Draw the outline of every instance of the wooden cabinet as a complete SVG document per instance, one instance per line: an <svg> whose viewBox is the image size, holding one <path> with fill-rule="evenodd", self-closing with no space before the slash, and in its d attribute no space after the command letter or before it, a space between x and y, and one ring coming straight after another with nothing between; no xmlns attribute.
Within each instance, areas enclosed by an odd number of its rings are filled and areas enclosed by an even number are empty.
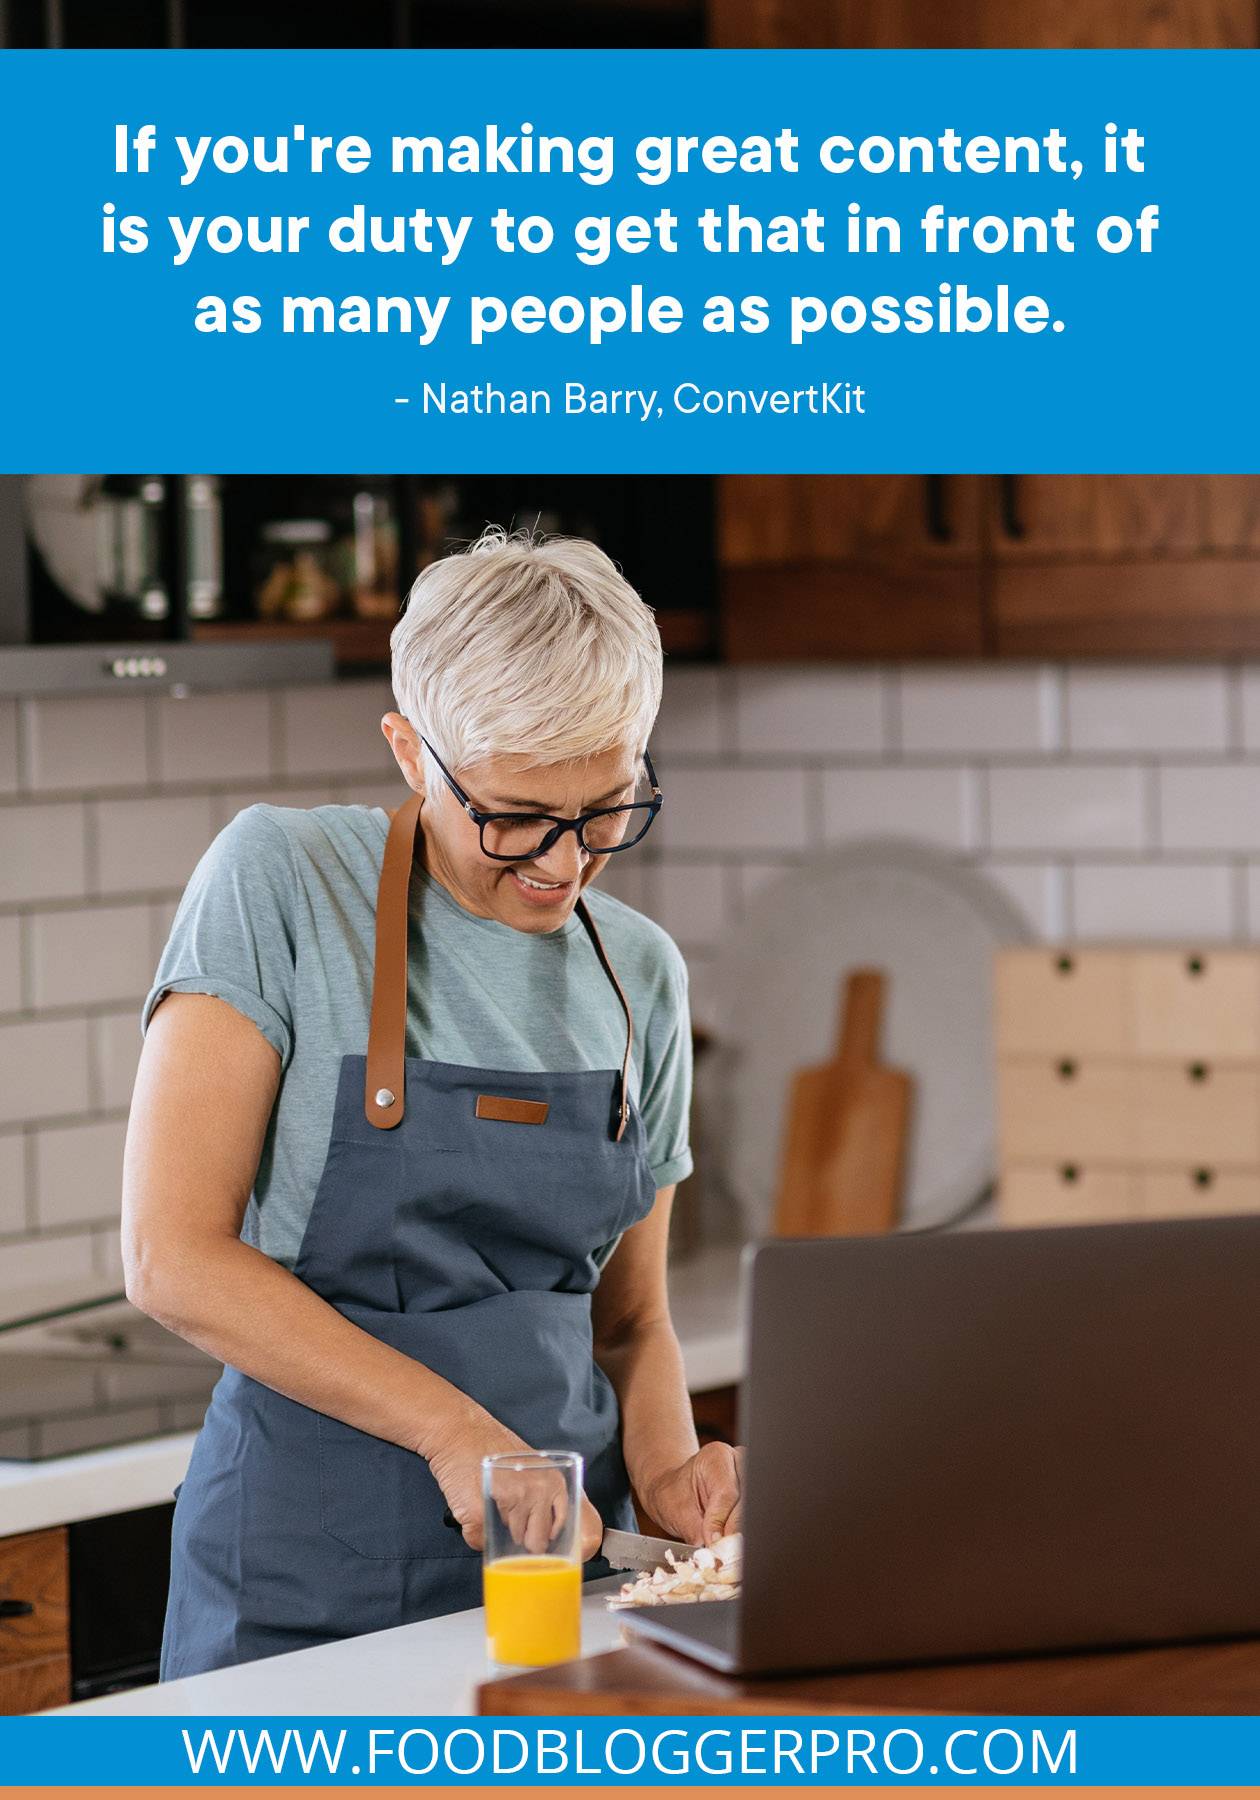
<svg viewBox="0 0 1260 1800"><path fill-rule="evenodd" d="M728 476L718 480L717 546L723 654L731 661L930 656L963 658L980 656L985 649L981 584L983 479L908 475L788 476Z"/></svg>
<svg viewBox="0 0 1260 1800"><path fill-rule="evenodd" d="M1011 1225L1260 1211L1260 953L1255 950L1016 948L999 952L995 972L1000 1216Z"/></svg>
<svg viewBox="0 0 1260 1800"><path fill-rule="evenodd" d="M1003 476L988 483L986 523L993 647L998 655L1231 655L1260 649L1260 482L1254 477L1202 476Z"/></svg>
<svg viewBox="0 0 1260 1800"><path fill-rule="evenodd" d="M1255 0L952 0L945 6L938 0L708 0L710 42L717 47L882 48L1243 48L1256 43L1257 23Z"/></svg>
<svg viewBox="0 0 1260 1800"><path fill-rule="evenodd" d="M719 553L724 651L731 660L934 657L1223 656L1260 653L1260 478L1216 476L738 476L719 482ZM723 48L1248 48L1260 42L1260 8L1251 0L931 0L708 0L710 43Z"/></svg>
<svg viewBox="0 0 1260 1800"><path fill-rule="evenodd" d="M1136 1051L1143 1056L1238 1058L1260 1060L1260 964L1252 951L1223 949L1206 952L1147 952L1132 957L1133 1038Z"/></svg>
<svg viewBox="0 0 1260 1800"><path fill-rule="evenodd" d="M718 540L722 652L731 661L890 658L1222 657L1260 653L1260 477L1240 476L738 476L718 479Z"/></svg>
<svg viewBox="0 0 1260 1800"><path fill-rule="evenodd" d="M66 1531L59 1528L0 1539L0 1715L28 1713L65 1703L70 1699L70 1661L68 1564Z"/></svg>
<svg viewBox="0 0 1260 1800"><path fill-rule="evenodd" d="M1043 949L999 958L995 968L996 1032L1004 1055L1011 1057L1061 1057L1069 1052L1077 1056L1126 1055L1132 1048L1133 960L1121 952L1071 949Z"/></svg>

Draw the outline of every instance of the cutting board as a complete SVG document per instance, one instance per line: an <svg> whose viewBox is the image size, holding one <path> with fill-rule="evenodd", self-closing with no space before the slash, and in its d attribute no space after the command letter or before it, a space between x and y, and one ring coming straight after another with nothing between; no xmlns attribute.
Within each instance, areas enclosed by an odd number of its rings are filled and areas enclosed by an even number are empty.
<svg viewBox="0 0 1260 1800"><path fill-rule="evenodd" d="M973 1208L995 1174L992 1009L993 954L1000 945L1031 941L1032 928L999 883L933 847L882 839L825 851L757 885L736 922L715 939L708 1015L715 1045L704 1063L705 1105L714 1127L707 1165L711 1194L735 1216L733 1230L748 1239L769 1236L780 1175L787 1107L796 1071L835 1057L837 995L846 970L875 967L886 972L884 1060L912 1074L914 1089L899 1228L936 1228Z"/></svg>
<svg viewBox="0 0 1260 1800"><path fill-rule="evenodd" d="M843 985L843 1011L836 1053L829 1061L796 1072L788 1103L774 1225L781 1236L862 1235L889 1231L897 1223L913 1088L908 1074L878 1063L886 977L876 968L850 971Z"/></svg>

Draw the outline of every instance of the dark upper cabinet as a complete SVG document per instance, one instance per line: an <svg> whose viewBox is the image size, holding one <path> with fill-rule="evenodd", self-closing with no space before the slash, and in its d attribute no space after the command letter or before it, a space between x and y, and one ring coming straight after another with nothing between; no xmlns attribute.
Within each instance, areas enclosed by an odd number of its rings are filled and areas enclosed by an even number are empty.
<svg viewBox="0 0 1260 1800"><path fill-rule="evenodd" d="M1256 0L708 0L710 42L716 47L883 48L1241 48L1256 45L1258 28Z"/></svg>
<svg viewBox="0 0 1260 1800"><path fill-rule="evenodd" d="M1226 655L1260 651L1260 477L1122 476L869 477L727 477L719 481L719 562L724 652L734 660L807 657ZM710 42L718 47L815 48L1245 48L1260 42L1260 6L1249 0L937 0L708 0Z"/></svg>
<svg viewBox="0 0 1260 1800"><path fill-rule="evenodd" d="M989 624L992 647L1000 655L1234 655L1260 652L1260 476L1126 476L1074 475L995 478L988 486L986 513Z"/></svg>
<svg viewBox="0 0 1260 1800"><path fill-rule="evenodd" d="M985 650L982 572L983 478L886 475L825 476L728 476L718 480L718 555L722 653L734 662L820 658L973 657Z"/></svg>

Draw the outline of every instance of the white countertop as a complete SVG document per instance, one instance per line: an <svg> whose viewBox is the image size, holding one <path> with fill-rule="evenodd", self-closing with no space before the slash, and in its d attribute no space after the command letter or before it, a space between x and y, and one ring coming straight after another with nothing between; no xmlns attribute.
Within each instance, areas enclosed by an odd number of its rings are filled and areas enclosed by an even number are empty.
<svg viewBox="0 0 1260 1800"><path fill-rule="evenodd" d="M169 1500L186 1471L196 1433L185 1433L30 1463L0 1461L0 1537L142 1508Z"/></svg>
<svg viewBox="0 0 1260 1800"><path fill-rule="evenodd" d="M475 1712L477 1686L495 1671L486 1654L483 1609L477 1608L438 1619L409 1625L57 1709L62 1714L238 1716L465 1715ZM584 1657L618 1647L621 1640L619 1615L607 1611L606 1596L617 1590L624 1578L616 1576L588 1584L583 1597L582 1644Z"/></svg>
<svg viewBox="0 0 1260 1800"><path fill-rule="evenodd" d="M0 1537L167 1502L186 1471L195 1433L183 1434L32 1463L0 1461ZM671 1303L690 1390L696 1393L735 1384L742 1378L743 1340L738 1317L740 1246L723 1244L673 1266L670 1272Z"/></svg>

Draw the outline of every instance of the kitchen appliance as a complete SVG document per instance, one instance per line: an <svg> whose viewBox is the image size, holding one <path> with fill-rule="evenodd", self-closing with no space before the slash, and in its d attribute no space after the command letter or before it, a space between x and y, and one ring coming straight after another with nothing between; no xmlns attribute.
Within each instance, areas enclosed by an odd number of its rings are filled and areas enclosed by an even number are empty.
<svg viewBox="0 0 1260 1800"><path fill-rule="evenodd" d="M929 846L885 840L858 843L801 863L759 889L738 927L719 942L711 986L716 999L708 1082L711 1106L725 1127L715 1146L723 1188L739 1212L745 1238L763 1237L771 1230L786 1107L795 1071L833 1056L835 990L844 970L867 965L884 971L889 989L885 1039L887 1061L911 1075L915 1098L908 1139L900 1225L910 1228L942 1225L975 1210L991 1190L996 1168L993 1081L992 993L994 952L999 946L1031 940L1031 925L1004 892L981 874Z"/></svg>
<svg viewBox="0 0 1260 1800"><path fill-rule="evenodd" d="M221 1365L133 1308L121 1294L86 1290L68 1291L21 1307L12 1302L7 1320L0 1322L0 1461L31 1462L199 1427Z"/></svg>
<svg viewBox="0 0 1260 1800"><path fill-rule="evenodd" d="M418 571L480 534L486 525L590 538L604 548L657 612L669 650L688 655L711 653L716 646L717 594L713 478L704 476L456 475L432 473L404 475L0 476L0 685L7 665L22 673L18 650L68 658L61 692L100 684L101 657L81 652L98 646L145 659L167 662L173 682L196 678L173 669L198 649L234 657L246 681L251 658L335 645L338 665L381 668L388 663L389 630ZM320 679L320 671L275 670L274 680Z"/></svg>
<svg viewBox="0 0 1260 1800"><path fill-rule="evenodd" d="M883 972L869 969L852 971L844 982L844 1007L836 1055L828 1062L797 1072L789 1099L775 1220L775 1231L782 1236L860 1235L891 1230L899 1205L912 1087L907 1074L878 1064L885 984Z"/></svg>
<svg viewBox="0 0 1260 1800"><path fill-rule="evenodd" d="M1260 1413L1260 1338L1255 1329L1255 1268L1260 1257L1260 1216L762 1244L745 1253L749 1375L744 1392L744 1580L737 1602L626 1613L626 1627L725 1671L758 1673L956 1659L1260 1634L1260 1561L1255 1554L1255 1497L1260 1488L1260 1436L1245 1423Z"/></svg>

